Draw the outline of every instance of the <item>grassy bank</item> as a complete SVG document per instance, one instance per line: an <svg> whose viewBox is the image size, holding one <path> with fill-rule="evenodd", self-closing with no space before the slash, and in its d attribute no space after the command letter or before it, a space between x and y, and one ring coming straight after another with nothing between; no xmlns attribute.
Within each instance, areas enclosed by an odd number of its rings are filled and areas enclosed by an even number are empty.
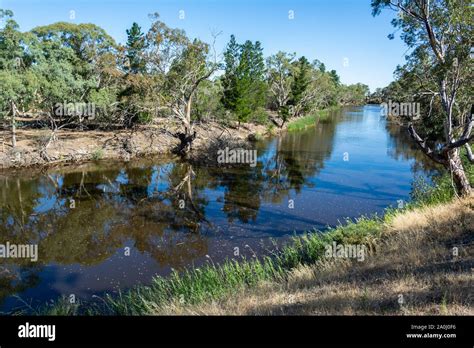
<svg viewBox="0 0 474 348"><path fill-rule="evenodd" d="M299 131L315 125L316 125L318 121L323 121L329 118L331 112L340 109L340 107L332 107L325 109L316 111L316 112L309 115L298 118L289 122L287 126L287 130L291 132L294 131Z"/></svg>
<svg viewBox="0 0 474 348"><path fill-rule="evenodd" d="M473 235L474 225L474 199L466 200L417 209L394 215L377 229L377 234L368 236L374 243L374 250L364 262L347 259L320 259L314 263L302 263L287 272L285 279L261 282L257 286L239 291L235 294L228 295L217 301L188 306L170 304L151 313L161 314L226 315L474 315L474 298L472 293L474 257ZM359 242L359 233L365 232L364 224L354 226L351 241ZM458 248L457 254L452 251L454 247Z"/></svg>
<svg viewBox="0 0 474 348"><path fill-rule="evenodd" d="M425 201L418 201L398 210L388 210L384 217L359 218L323 233L316 231L294 238L291 243L281 248L275 248L271 255L258 259L229 260L219 265L210 263L203 267L179 273L175 272L169 277L156 277L150 286L140 286L117 295L107 295L98 302L69 304L65 299L40 309L37 313L51 315L70 315L79 314L102 315L207 314L261 314L362 313L367 314L400 313L451 313L462 314L472 311L472 297L466 287L472 276L470 269L473 265L474 199L453 200L450 187L441 185L424 189ZM335 244L365 245L368 255L363 263L353 259L325 258L326 245ZM454 257L451 249L455 246L459 248L459 255ZM399 295L408 302L399 304Z"/></svg>

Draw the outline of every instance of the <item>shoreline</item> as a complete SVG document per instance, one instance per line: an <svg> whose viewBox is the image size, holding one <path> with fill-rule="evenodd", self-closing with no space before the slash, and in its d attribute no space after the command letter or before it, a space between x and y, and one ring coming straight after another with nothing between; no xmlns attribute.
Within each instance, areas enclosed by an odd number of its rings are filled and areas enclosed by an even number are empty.
<svg viewBox="0 0 474 348"><path fill-rule="evenodd" d="M57 140L51 143L44 154L40 146L51 133L49 130L26 129L17 131L17 146L13 149L6 141L9 137L9 131L0 131L0 171L4 172L27 168L44 169L56 166L85 163L89 161L108 160L116 160L128 162L132 159L150 157L161 155L171 155L173 148L177 146L180 141L171 134L180 131L180 126L170 121L162 125L140 126L134 129L128 129L104 131L92 130L87 131L67 130L56 131ZM206 148L210 141L225 139L233 141L249 141L256 138L269 135L268 126L253 124L243 124L239 127L226 127L216 122L208 122L194 125L197 135L192 148L197 152ZM284 128L276 132L281 133Z"/></svg>
<svg viewBox="0 0 474 348"><path fill-rule="evenodd" d="M179 139L172 134L182 131L181 123L166 119L157 124L153 125L141 125L134 128L128 128L105 130L75 130L63 129L56 132L56 140L51 142L44 152L44 147L52 133L49 129L17 129L16 133L17 141L17 146L13 149L9 142L11 135L9 130L0 130L0 172L5 172L29 168L42 169L66 165L77 165L91 161L106 160L128 161L139 158L145 158L162 155L173 155L172 151L179 143ZM205 151L209 146L210 142L223 140L233 142L239 142L244 141L251 142L263 137L279 135L285 132L301 131L329 118L332 112L342 109L344 105L320 110L313 113L290 120L280 128L270 122L267 124L243 123L239 126L235 125L225 125L216 121L201 122L194 125L197 135L193 143L194 153L199 155L199 151Z"/></svg>

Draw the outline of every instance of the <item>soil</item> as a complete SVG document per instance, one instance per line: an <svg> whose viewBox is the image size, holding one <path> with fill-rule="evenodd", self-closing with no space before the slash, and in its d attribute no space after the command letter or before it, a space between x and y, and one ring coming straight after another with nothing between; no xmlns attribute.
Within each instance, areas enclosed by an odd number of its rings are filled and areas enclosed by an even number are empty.
<svg viewBox="0 0 474 348"><path fill-rule="evenodd" d="M170 154L180 141L173 135L182 130L179 124L169 122L158 125L142 126L131 129L126 129L110 131L92 130L85 131L64 129L57 131L55 140L50 143L44 151L44 148L50 137L51 131L47 129L17 129L17 147L11 148L11 133L7 130L0 130L0 170L5 169L32 167L42 167L72 163L79 163L92 160L113 159L127 161L133 158L166 154ZM215 122L205 122L194 126L197 136L193 143L193 152L208 147L210 142L221 139L244 140L251 140L267 133L267 127L262 125L248 124L243 124L239 127L233 126L224 126Z"/></svg>

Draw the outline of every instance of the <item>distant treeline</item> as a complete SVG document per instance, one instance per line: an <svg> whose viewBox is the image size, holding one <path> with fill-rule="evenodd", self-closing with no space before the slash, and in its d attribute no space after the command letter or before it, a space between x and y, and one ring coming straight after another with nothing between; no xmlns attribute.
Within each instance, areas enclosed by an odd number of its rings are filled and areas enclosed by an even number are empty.
<svg viewBox="0 0 474 348"><path fill-rule="evenodd" d="M158 14L151 15L152 25L145 34L136 22L127 30L128 40L124 45L119 44L103 29L94 24L77 24L61 22L35 28L27 32L20 31L11 11L0 9L0 16L4 24L0 29L0 118L14 129L17 116L43 118L46 125L56 129L66 124L70 126L93 122L105 127L112 124L127 127L137 124L151 123L159 118L174 117L182 121L185 136L191 135L194 121L212 119L224 122L268 122L269 114L278 115L282 121L334 105L364 103L369 88L362 84L346 86L341 83L335 70L327 71L325 65L319 61L309 62L307 58L291 53L280 52L265 59L261 43L248 41L239 44L232 35L223 55L215 53L214 45L188 38L183 30L170 28L160 20ZM80 110L89 110L86 115Z"/></svg>

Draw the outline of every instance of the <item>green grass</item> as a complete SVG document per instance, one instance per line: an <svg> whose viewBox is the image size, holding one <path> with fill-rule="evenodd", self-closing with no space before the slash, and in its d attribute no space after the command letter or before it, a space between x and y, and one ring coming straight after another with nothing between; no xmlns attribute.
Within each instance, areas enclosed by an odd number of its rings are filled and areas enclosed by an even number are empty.
<svg viewBox="0 0 474 348"><path fill-rule="evenodd" d="M317 121L324 121L328 119L330 115L330 111L337 109L338 108L327 108L329 109L319 110L313 114L309 115L293 120L288 123L287 130L290 132L303 130L309 127L316 125Z"/></svg>
<svg viewBox="0 0 474 348"><path fill-rule="evenodd" d="M103 159L104 155L104 150L101 148L97 148L92 152L91 159L97 161Z"/></svg>
<svg viewBox="0 0 474 348"><path fill-rule="evenodd" d="M428 182L422 177L416 178L413 184L412 191L412 198L413 202L412 206L416 207L419 206L445 203L451 201L455 195L453 179L449 174L444 172L444 173L434 176L432 184ZM474 166L467 160L465 148L461 148L461 157L463 160L463 165L470 183L474 183Z"/></svg>

